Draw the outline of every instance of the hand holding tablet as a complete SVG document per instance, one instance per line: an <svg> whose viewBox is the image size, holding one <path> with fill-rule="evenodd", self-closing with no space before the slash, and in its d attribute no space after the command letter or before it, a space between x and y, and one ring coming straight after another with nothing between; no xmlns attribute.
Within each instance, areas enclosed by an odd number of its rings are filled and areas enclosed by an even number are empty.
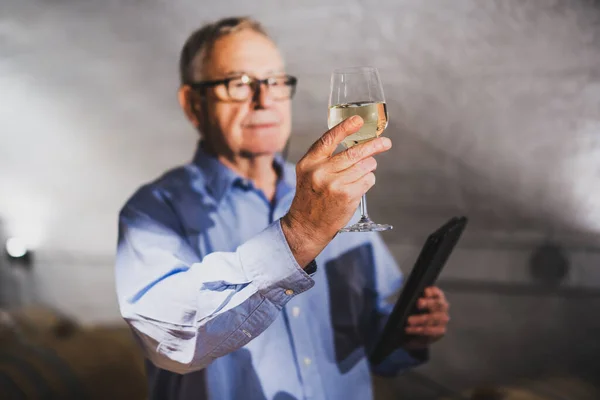
<svg viewBox="0 0 600 400"><path fill-rule="evenodd" d="M368 356L373 364L379 364L397 348L402 347L409 349L416 347L423 341L430 341L436 338L436 323L445 326L447 315L448 304L442 292L433 286L466 226L467 222L467 217L454 217L440 228L429 236L402 290L399 298L376 344Z"/></svg>

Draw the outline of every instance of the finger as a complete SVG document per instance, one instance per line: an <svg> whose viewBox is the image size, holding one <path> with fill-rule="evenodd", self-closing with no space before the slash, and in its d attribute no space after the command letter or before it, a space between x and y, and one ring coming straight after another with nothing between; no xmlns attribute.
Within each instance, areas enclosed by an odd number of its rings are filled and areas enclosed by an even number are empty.
<svg viewBox="0 0 600 400"><path fill-rule="evenodd" d="M373 157L369 157L360 161L349 168L343 171L339 172L339 184L350 184L355 182L361 179L366 175L376 170L377 166L377 161Z"/></svg>
<svg viewBox="0 0 600 400"><path fill-rule="evenodd" d="M392 145L391 140L386 137L380 137L375 139L374 139L349 148L333 156L330 161L333 171L341 171L351 167L362 160L375 155L386 151L390 149Z"/></svg>
<svg viewBox="0 0 600 400"><path fill-rule="evenodd" d="M443 309L447 311L450 305L447 300L443 291L436 287L429 287L425 289L424 296L420 299L418 305L421 309L425 308L429 308L431 305L435 305L435 310Z"/></svg>
<svg viewBox="0 0 600 400"><path fill-rule="evenodd" d="M347 184L348 190L353 198L362 196L364 194L374 185L376 180L374 172L369 172L354 182Z"/></svg>
<svg viewBox="0 0 600 400"><path fill-rule="evenodd" d="M436 313L430 315L430 319L427 322L427 326L441 326L446 327L450 319L449 315L445 313Z"/></svg>
<svg viewBox="0 0 600 400"><path fill-rule="evenodd" d="M424 327L420 326L413 326L415 327L408 326L405 330L406 333L414 335L419 335L423 333L424 331Z"/></svg>
<svg viewBox="0 0 600 400"><path fill-rule="evenodd" d="M418 326L425 325L427 324L429 319L429 315L413 315L415 316L411 316L408 318L408 322L409 326Z"/></svg>
<svg viewBox="0 0 600 400"><path fill-rule="evenodd" d="M446 334L446 327L440 326L420 326L416 327L406 327L405 332L409 334L422 336L433 337L438 337L442 336Z"/></svg>
<svg viewBox="0 0 600 400"><path fill-rule="evenodd" d="M352 134L357 132L363 126L363 119L359 116L356 115L346 119L323 134L311 147L305 155L310 158L326 158L331 156L337 147L343 140L343 139Z"/></svg>
<svg viewBox="0 0 600 400"><path fill-rule="evenodd" d="M420 298L418 304L419 309L426 309L432 312L446 312L449 308L449 304L444 300L437 298Z"/></svg>
<svg viewBox="0 0 600 400"><path fill-rule="evenodd" d="M439 299L445 304L448 309L449 307L449 303L444 293L441 289L437 288L434 288Z"/></svg>
<svg viewBox="0 0 600 400"><path fill-rule="evenodd" d="M443 312L436 313L432 313L423 315L418 315L410 316L407 321L409 326L422 326L433 325L431 326L440 325L445 325L449 322L450 318L448 314Z"/></svg>
<svg viewBox="0 0 600 400"><path fill-rule="evenodd" d="M415 328L420 327L424 328L430 326L436 326L441 324L441 321L434 319L430 317L426 319L417 321L417 322L408 325L409 327L413 327Z"/></svg>
<svg viewBox="0 0 600 400"><path fill-rule="evenodd" d="M445 301L446 299L444 292L440 289L437 287L433 286L425 289L425 296L431 298L436 298L441 299Z"/></svg>

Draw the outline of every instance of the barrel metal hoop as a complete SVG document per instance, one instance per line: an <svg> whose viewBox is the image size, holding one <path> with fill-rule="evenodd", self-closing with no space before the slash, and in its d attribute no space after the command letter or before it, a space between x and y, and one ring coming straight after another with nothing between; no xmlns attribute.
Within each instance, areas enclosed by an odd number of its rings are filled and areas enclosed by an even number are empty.
<svg viewBox="0 0 600 400"><path fill-rule="evenodd" d="M8 362L14 365L25 375L26 375L38 393L40 393L40 399L48 398L52 398L53 390L42 375L34 368L28 365L27 361L22 359L16 355L20 352L26 352L35 357L57 376L65 389L66 389L67 399L84 399L89 397L81 383L68 364L57 355L52 349L43 347L21 340L18 345L13 348L13 351L0 353L0 362Z"/></svg>
<svg viewBox="0 0 600 400"><path fill-rule="evenodd" d="M29 382L37 393L36 397L40 399L51 399L53 394L53 390L40 373L25 360L15 355L8 353L0 354L0 364L7 364L12 365L20 371L24 375L25 375Z"/></svg>
<svg viewBox="0 0 600 400"><path fill-rule="evenodd" d="M4 372L0 371L0 388L2 388L2 395L5 396L9 399L16 400L26 400L26 395L18 385Z"/></svg>
<svg viewBox="0 0 600 400"><path fill-rule="evenodd" d="M66 385L68 393L72 399L85 399L89 397L80 381L71 368L54 350L50 348L28 343L26 345L29 350L37 355L55 369L55 372Z"/></svg>

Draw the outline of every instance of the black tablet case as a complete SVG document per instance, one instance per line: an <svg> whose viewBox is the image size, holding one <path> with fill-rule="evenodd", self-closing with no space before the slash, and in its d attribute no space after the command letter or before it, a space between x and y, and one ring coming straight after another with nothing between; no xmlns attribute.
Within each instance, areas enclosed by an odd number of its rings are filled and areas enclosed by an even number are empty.
<svg viewBox="0 0 600 400"><path fill-rule="evenodd" d="M428 237L407 280L379 338L369 355L370 361L374 364L379 364L395 350L414 337L405 332L408 316L424 312L417 307L417 300L422 297L425 289L434 284L465 228L467 223L467 217L454 217Z"/></svg>

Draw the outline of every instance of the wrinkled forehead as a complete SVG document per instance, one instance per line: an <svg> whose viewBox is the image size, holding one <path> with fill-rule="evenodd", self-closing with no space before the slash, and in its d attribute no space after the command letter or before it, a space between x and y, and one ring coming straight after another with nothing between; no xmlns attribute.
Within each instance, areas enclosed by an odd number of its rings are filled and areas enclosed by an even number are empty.
<svg viewBox="0 0 600 400"><path fill-rule="evenodd" d="M285 72L284 61L278 49L272 40L260 33L249 30L245 30L222 37L217 40L206 60L202 74L204 79L217 79L245 73L259 78L263 78Z"/></svg>

